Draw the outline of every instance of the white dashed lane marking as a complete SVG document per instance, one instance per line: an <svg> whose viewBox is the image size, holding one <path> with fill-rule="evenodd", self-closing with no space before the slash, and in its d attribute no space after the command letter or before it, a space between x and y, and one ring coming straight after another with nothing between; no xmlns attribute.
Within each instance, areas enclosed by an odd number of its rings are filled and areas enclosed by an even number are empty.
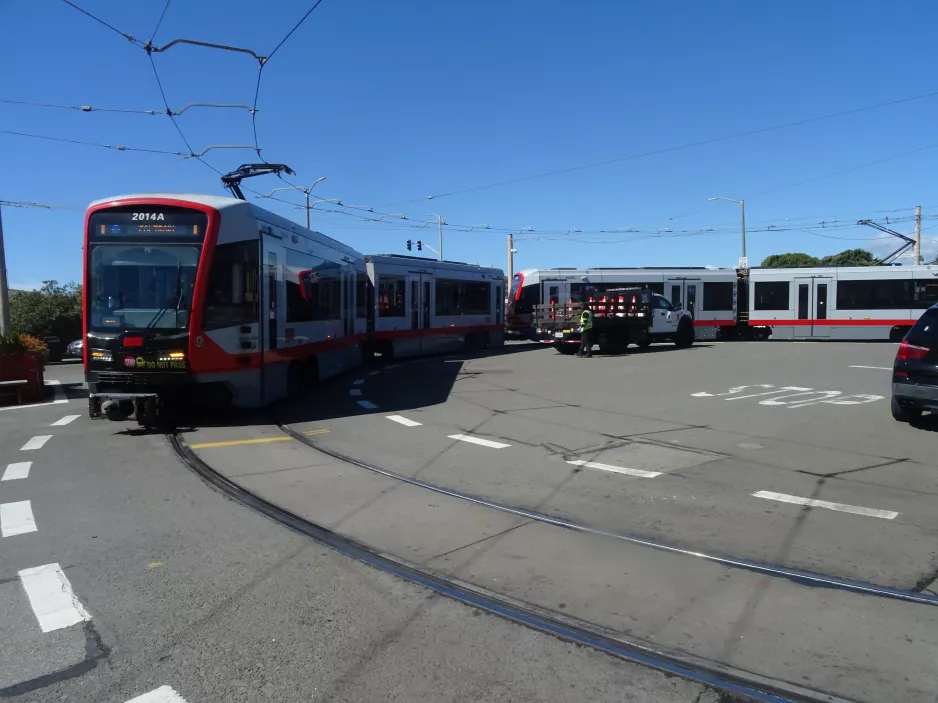
<svg viewBox="0 0 938 703"><path fill-rule="evenodd" d="M566 462L572 465L595 469L609 472L645 478L653 478L661 475L661 472L657 472L638 469L634 469L599 463L580 460L571 460Z"/></svg>
<svg viewBox="0 0 938 703"><path fill-rule="evenodd" d="M449 435L448 438L466 442L495 449L507 448L512 445L460 434Z"/></svg>
<svg viewBox="0 0 938 703"><path fill-rule="evenodd" d="M349 395L354 397L357 396L361 396L362 393L360 389L356 388L354 388L349 390Z"/></svg>
<svg viewBox="0 0 938 703"><path fill-rule="evenodd" d="M32 462L18 462L8 464L0 480L5 481L23 479L27 479Z"/></svg>
<svg viewBox="0 0 938 703"><path fill-rule="evenodd" d="M402 425L409 427L421 426L422 423L415 421L409 419L403 416L399 415L391 415L386 418Z"/></svg>
<svg viewBox="0 0 938 703"><path fill-rule="evenodd" d="M863 365L851 365L850 368L870 369L875 370L883 370L892 371L893 367L868 366Z"/></svg>
<svg viewBox="0 0 938 703"><path fill-rule="evenodd" d="M807 498L767 491L760 491L752 494L755 497L805 506L823 508L848 513L891 520L898 516L898 512L868 508Z"/></svg>
<svg viewBox="0 0 938 703"><path fill-rule="evenodd" d="M358 386L363 384L364 383L364 379L358 379L354 381L352 385Z"/></svg>
<svg viewBox="0 0 938 703"><path fill-rule="evenodd" d="M42 631L48 632L71 626L92 619L73 591L70 583L58 563L53 563L42 566L26 569L19 572L20 579Z"/></svg>
<svg viewBox="0 0 938 703"><path fill-rule="evenodd" d="M367 374L367 375L372 376L376 375L380 373L379 371L372 371Z"/></svg>
<svg viewBox="0 0 938 703"><path fill-rule="evenodd" d="M125 703L186 703L185 699L169 686L162 686L159 688L129 700Z"/></svg>
<svg viewBox="0 0 938 703"><path fill-rule="evenodd" d="M363 408L369 410L373 410L378 408L378 406L371 402L366 400L360 400L362 401L357 401L358 405Z"/></svg>
<svg viewBox="0 0 938 703"><path fill-rule="evenodd" d="M68 415L53 423L51 426L62 426L67 425L80 417L80 415Z"/></svg>
<svg viewBox="0 0 938 703"><path fill-rule="evenodd" d="M37 531L36 523L33 516L30 500L0 504L0 535L4 538Z"/></svg>
<svg viewBox="0 0 938 703"><path fill-rule="evenodd" d="M52 435L39 435L28 440L26 444L21 447L21 451L27 451L36 450L42 448L47 441L51 439Z"/></svg>

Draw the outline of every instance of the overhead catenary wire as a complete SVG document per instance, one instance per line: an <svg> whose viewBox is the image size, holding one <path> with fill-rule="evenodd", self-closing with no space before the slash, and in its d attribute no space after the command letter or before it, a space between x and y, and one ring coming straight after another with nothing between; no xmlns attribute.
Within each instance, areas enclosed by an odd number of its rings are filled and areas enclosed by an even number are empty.
<svg viewBox="0 0 938 703"><path fill-rule="evenodd" d="M301 26L317 7L321 4L322 0L316 0L310 8L303 16L287 33L269 54L265 60L261 62L258 69L251 115L252 115L252 128L254 139L255 150L259 158L266 162L266 159L262 155L258 140L256 118L258 100L264 68L268 62L290 38L297 29ZM282 176L279 172L277 176L288 183Z"/></svg>
<svg viewBox="0 0 938 703"><path fill-rule="evenodd" d="M938 90L926 93L829 113L768 126L661 148L550 171L439 193L419 198L384 204L379 207L387 207L458 195L594 168L683 150L765 133L814 123L938 96Z"/></svg>
<svg viewBox="0 0 938 703"><path fill-rule="evenodd" d="M95 21L101 24L116 33L120 35L132 43L142 48L146 44L130 34L118 29L100 18L85 10L69 0L62 0L66 4Z"/></svg>
<svg viewBox="0 0 938 703"><path fill-rule="evenodd" d="M74 144L109 149L119 151L126 151L170 155L183 157L188 155L182 152L160 149L134 147L123 145L115 145L58 137L20 132L9 130L0 130L0 134L4 134L29 138Z"/></svg>
<svg viewBox="0 0 938 703"><path fill-rule="evenodd" d="M158 21L154 29L150 39L148 43L152 43L161 25L170 5L171 0L166 0L162 11Z"/></svg>

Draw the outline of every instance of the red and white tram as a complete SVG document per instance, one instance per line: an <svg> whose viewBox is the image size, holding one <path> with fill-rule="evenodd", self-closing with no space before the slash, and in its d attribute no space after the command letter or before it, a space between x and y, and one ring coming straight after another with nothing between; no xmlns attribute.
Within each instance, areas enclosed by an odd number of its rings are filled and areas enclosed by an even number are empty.
<svg viewBox="0 0 938 703"><path fill-rule="evenodd" d="M367 257L337 241L242 200L208 195L149 194L121 196L91 203L86 215L83 302L85 376L90 388L90 413L121 420L133 413L141 424L155 424L166 405L202 400L239 407L257 406L280 399L312 382L360 365L366 352L376 349L397 354L430 349L429 339L439 345L501 344L501 272L476 266L396 257ZM380 280L395 277L403 268L406 285L394 302L403 309L381 307ZM488 287L488 309L483 312L480 282ZM402 317L409 324L389 329L393 318ZM451 287L450 281L472 282L473 288Z"/></svg>
<svg viewBox="0 0 938 703"><path fill-rule="evenodd" d="M560 269L520 271L513 276L506 317L508 331L529 338L538 338L531 317L535 305L555 301L582 301L624 284L647 287L668 297L674 305L680 304L693 314L697 339L736 338L867 340L901 340L925 309L938 302L938 265L785 269L671 269L647 268L625 269Z"/></svg>

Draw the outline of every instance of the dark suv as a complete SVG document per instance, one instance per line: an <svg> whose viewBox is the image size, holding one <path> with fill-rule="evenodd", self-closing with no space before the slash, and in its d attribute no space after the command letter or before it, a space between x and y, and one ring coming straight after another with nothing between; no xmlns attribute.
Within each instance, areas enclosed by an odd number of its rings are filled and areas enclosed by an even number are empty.
<svg viewBox="0 0 938 703"><path fill-rule="evenodd" d="M921 416L924 409L938 414L938 304L926 311L900 344L894 364L891 408L893 417L900 422L909 422Z"/></svg>

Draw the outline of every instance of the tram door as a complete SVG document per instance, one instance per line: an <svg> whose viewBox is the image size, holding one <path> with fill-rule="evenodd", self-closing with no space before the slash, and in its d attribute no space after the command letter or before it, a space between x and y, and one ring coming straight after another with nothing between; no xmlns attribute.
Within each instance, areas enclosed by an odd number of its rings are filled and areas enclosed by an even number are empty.
<svg viewBox="0 0 938 703"><path fill-rule="evenodd" d="M680 306L690 312L693 317L697 318L698 296L701 291L702 283L700 278L691 278L679 277L666 279L664 294L675 307Z"/></svg>
<svg viewBox="0 0 938 703"><path fill-rule="evenodd" d="M261 305L260 334L261 338L260 369L261 397L264 402L282 397L285 391L286 377L286 365L277 364L279 357L278 349L284 344L285 300L283 289L283 271L284 253L281 238L265 232L261 240Z"/></svg>
<svg viewBox="0 0 938 703"><path fill-rule="evenodd" d="M831 288L832 277L796 277L794 281L796 289L796 319L794 337L799 338L825 338L830 336L830 327L828 323L829 292Z"/></svg>
<svg viewBox="0 0 938 703"><path fill-rule="evenodd" d="M408 299L410 304L411 330L429 330L431 326L431 293L433 278L431 274L413 271L408 273ZM426 333L414 335L411 343L413 348L408 350L408 353L416 353L434 351L434 340Z"/></svg>

